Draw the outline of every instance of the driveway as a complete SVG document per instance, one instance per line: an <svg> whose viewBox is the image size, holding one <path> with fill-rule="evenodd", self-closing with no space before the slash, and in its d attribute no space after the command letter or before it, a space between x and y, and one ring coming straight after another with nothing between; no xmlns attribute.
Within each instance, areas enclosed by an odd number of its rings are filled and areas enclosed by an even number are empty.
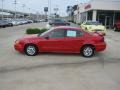
<svg viewBox="0 0 120 90"><path fill-rule="evenodd" d="M120 32L115 32L111 30L108 30L107 37L106 35L105 39L107 43L107 49L103 52L97 53L94 57L90 58L85 58L78 54L66 54L44 53L34 57L30 57L20 53L14 50L13 46L14 42L16 39L25 35L25 29L30 28L36 27L40 28L45 27L46 23L36 23L38 24L33 24L18 26L1 29L0 30L0 90L120 90L120 47L119 49L120 43Z"/></svg>

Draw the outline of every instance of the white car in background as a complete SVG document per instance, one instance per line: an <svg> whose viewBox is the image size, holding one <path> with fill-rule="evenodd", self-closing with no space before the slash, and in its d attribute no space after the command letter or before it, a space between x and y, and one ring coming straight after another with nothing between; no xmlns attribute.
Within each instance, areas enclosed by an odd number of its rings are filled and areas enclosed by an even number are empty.
<svg viewBox="0 0 120 90"><path fill-rule="evenodd" d="M19 25L19 24L16 20L12 20L9 22L11 22L13 26Z"/></svg>

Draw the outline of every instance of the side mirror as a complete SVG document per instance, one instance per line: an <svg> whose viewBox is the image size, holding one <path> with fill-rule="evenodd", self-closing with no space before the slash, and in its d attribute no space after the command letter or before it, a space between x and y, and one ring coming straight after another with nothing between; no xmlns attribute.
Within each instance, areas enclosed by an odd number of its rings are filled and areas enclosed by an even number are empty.
<svg viewBox="0 0 120 90"><path fill-rule="evenodd" d="M48 41L49 37L50 36L45 36L45 40L46 38Z"/></svg>

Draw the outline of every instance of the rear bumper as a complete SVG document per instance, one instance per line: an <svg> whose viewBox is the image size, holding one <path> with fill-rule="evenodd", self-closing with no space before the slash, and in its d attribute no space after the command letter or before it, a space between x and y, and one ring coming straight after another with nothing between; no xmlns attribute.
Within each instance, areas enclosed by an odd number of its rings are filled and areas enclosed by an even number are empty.
<svg viewBox="0 0 120 90"><path fill-rule="evenodd" d="M103 43L97 44L94 46L97 48L95 48L97 52L104 51L106 48L106 43L104 41Z"/></svg>

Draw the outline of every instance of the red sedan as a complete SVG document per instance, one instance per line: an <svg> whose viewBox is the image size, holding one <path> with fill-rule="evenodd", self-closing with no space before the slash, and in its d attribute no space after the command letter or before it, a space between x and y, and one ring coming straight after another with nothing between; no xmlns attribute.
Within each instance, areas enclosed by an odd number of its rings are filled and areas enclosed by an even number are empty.
<svg viewBox="0 0 120 90"><path fill-rule="evenodd" d="M79 28L66 26L63 26L59 27L55 27L50 30L47 31L40 35L29 35L20 39L16 40L14 46L15 49L20 52L23 53L27 54L29 56L34 56L41 52L45 52L66 53L80 53L85 57L90 57L94 55L94 52L97 52L102 51L106 49L106 44L104 40L104 37L100 35L97 33L90 33L86 32L83 30Z"/></svg>

